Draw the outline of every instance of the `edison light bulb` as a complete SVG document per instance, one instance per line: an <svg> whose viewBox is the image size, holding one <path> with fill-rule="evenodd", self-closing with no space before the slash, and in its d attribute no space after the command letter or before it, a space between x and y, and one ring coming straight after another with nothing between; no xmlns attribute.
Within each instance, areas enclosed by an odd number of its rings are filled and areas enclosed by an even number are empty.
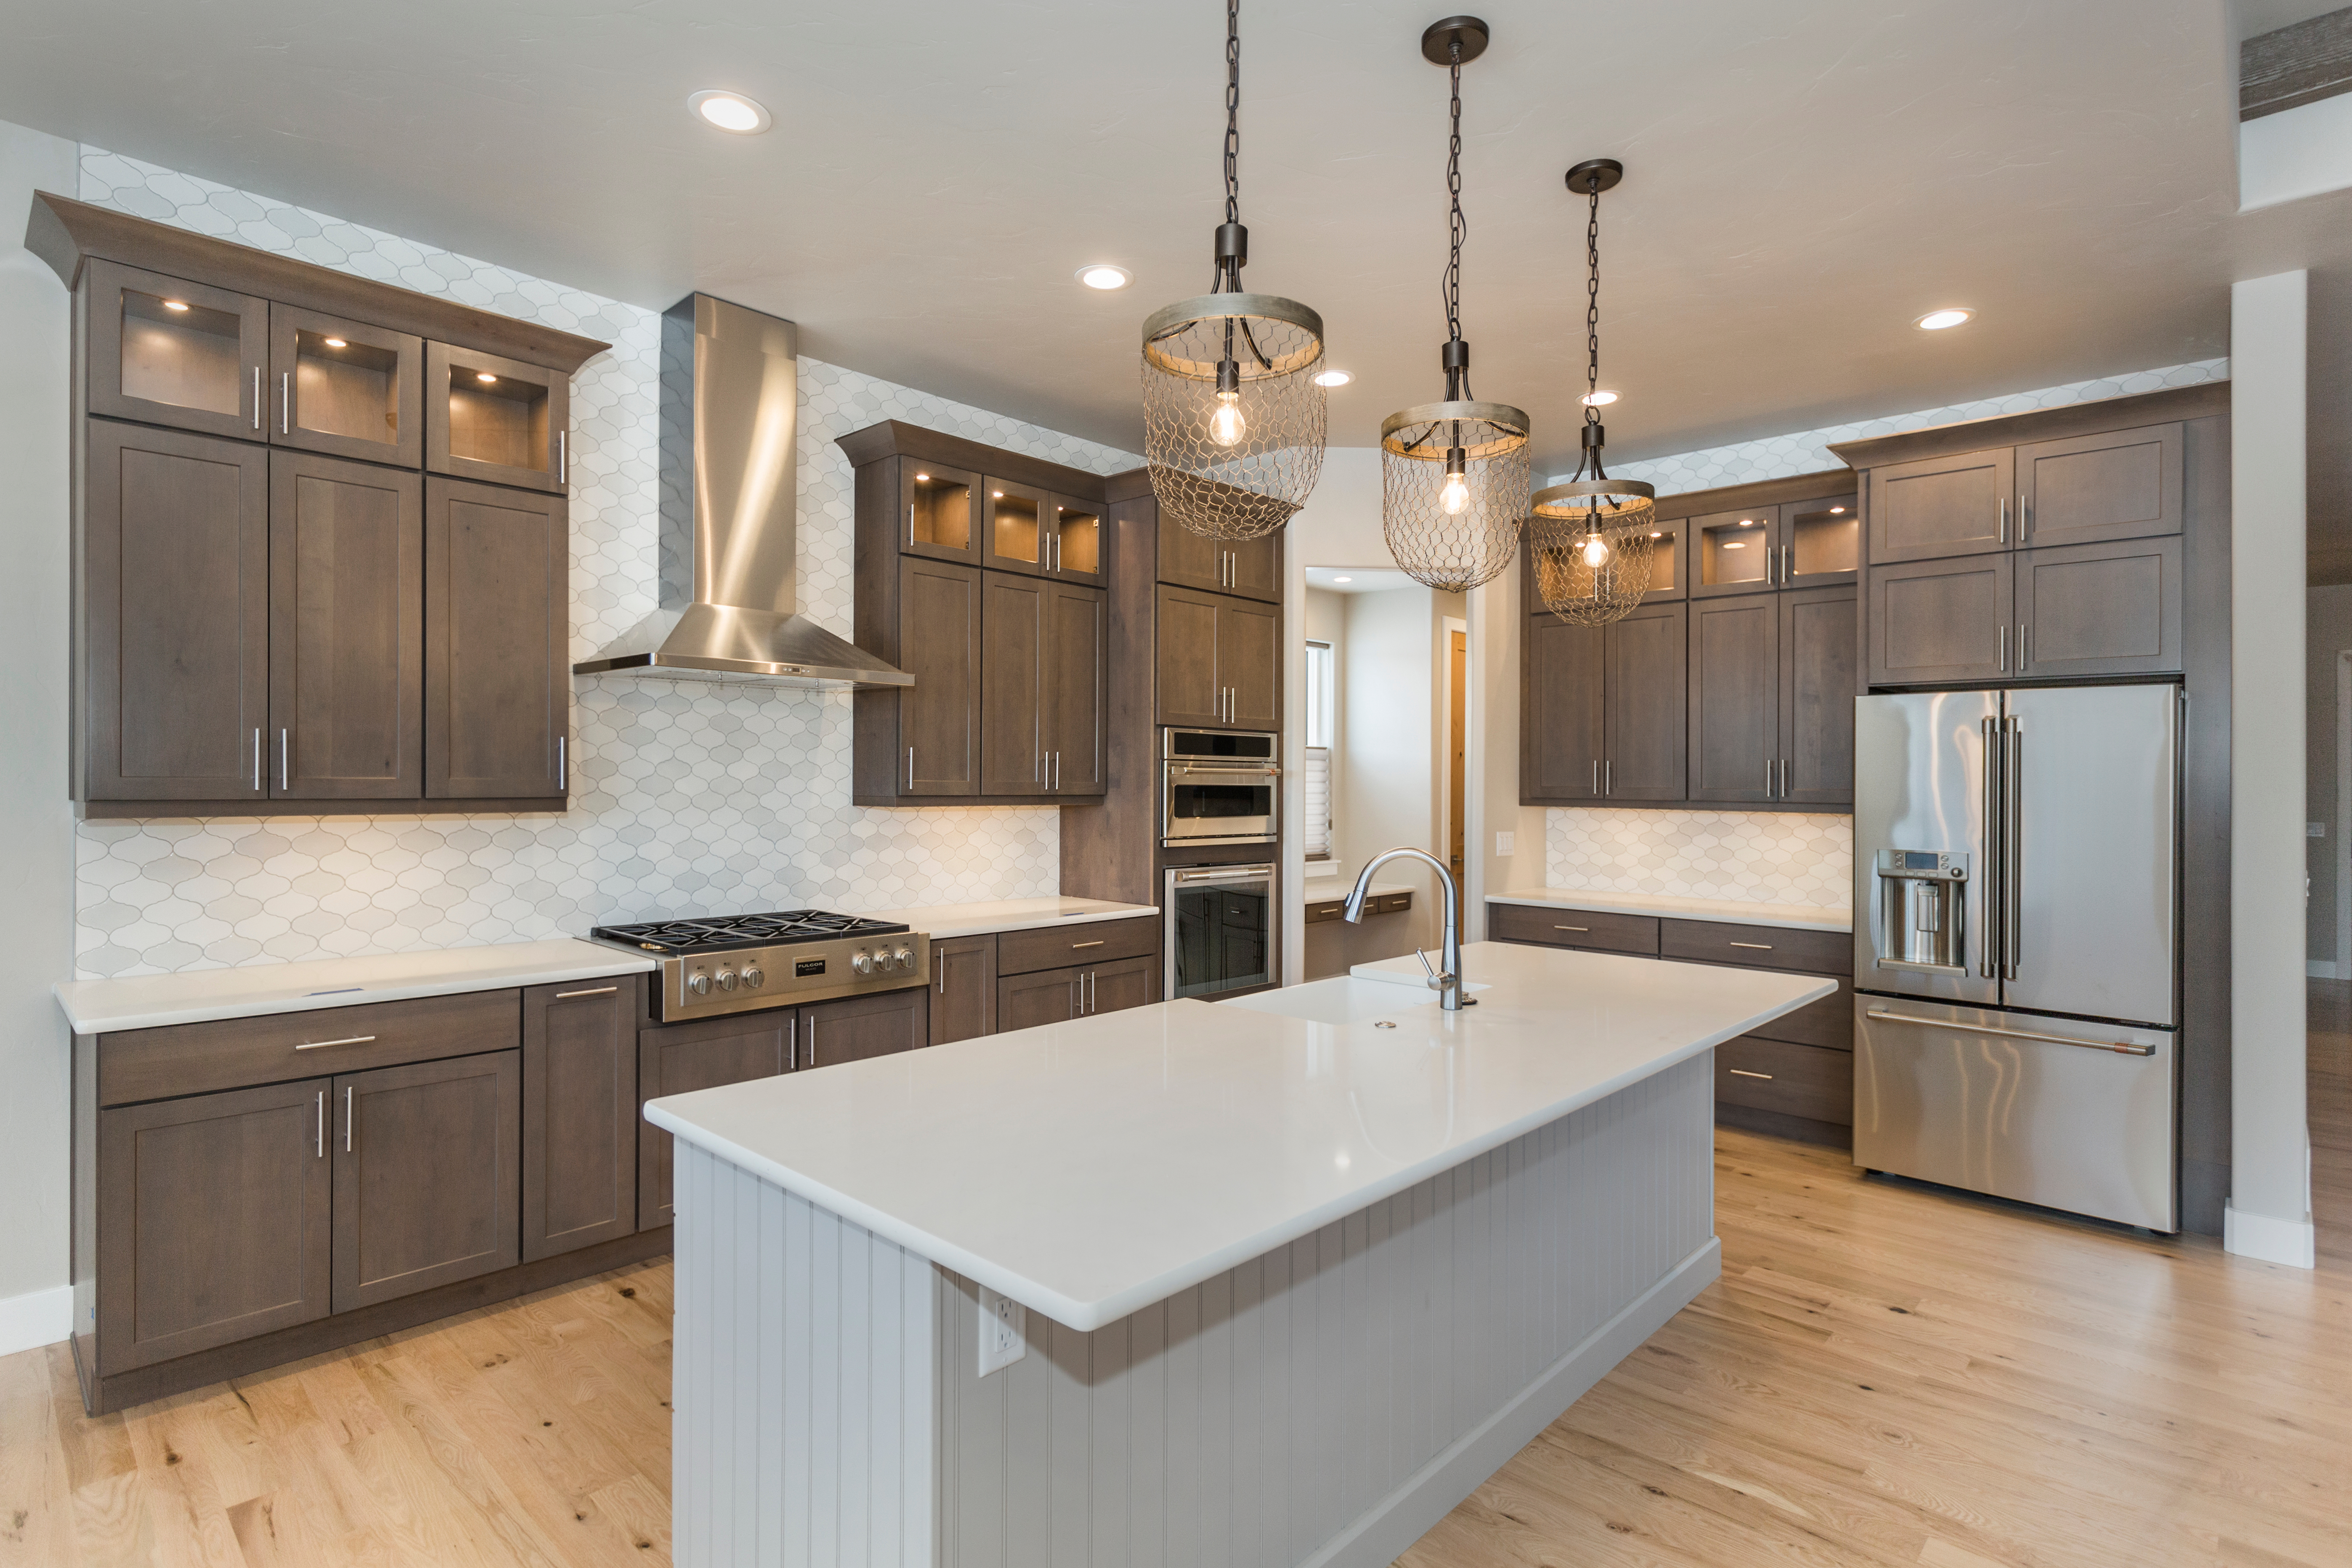
<svg viewBox="0 0 2352 1568"><path fill-rule="evenodd" d="M1439 497L1443 510L1449 515L1460 514L1467 506L1469 495L1464 476L1458 473L1449 475Z"/></svg>
<svg viewBox="0 0 2352 1568"><path fill-rule="evenodd" d="M1597 571L1605 565L1610 558L1610 549L1603 538L1598 532L1589 535L1580 549L1582 561L1587 567Z"/></svg>
<svg viewBox="0 0 2352 1568"><path fill-rule="evenodd" d="M1234 394L1220 393L1220 405L1212 416L1209 426L1211 437L1220 447L1232 447L1240 443L1245 435L1246 425Z"/></svg>

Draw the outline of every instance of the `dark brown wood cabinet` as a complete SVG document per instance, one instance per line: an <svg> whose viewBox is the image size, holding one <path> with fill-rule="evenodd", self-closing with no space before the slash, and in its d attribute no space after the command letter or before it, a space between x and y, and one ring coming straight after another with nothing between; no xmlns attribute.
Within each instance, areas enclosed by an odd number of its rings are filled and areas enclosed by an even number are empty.
<svg viewBox="0 0 2352 1568"><path fill-rule="evenodd" d="M1047 572L1051 557L1050 495L1043 486L994 477L983 477L980 503L982 528L982 565L993 570L1035 575Z"/></svg>
<svg viewBox="0 0 2352 1568"><path fill-rule="evenodd" d="M526 988L521 996L522 1103L520 1257L529 1262L629 1235L636 1229L637 1096L636 1022L644 1008L641 975Z"/></svg>
<svg viewBox="0 0 2352 1568"><path fill-rule="evenodd" d="M982 795L1030 797L1045 793L1051 784L1044 731L1048 632L1046 612L1047 584L1037 576L992 571L982 574L980 731L982 738Z"/></svg>
<svg viewBox="0 0 2352 1568"><path fill-rule="evenodd" d="M1854 751L1854 698L1860 688L1859 589L1850 586L1793 590L1779 595L1779 802L1812 805L1850 805L1853 798Z"/></svg>
<svg viewBox="0 0 2352 1568"><path fill-rule="evenodd" d="M430 472L460 479L556 492L568 490L569 374L456 344L430 341L425 347L425 466Z"/></svg>
<svg viewBox="0 0 2352 1568"><path fill-rule="evenodd" d="M1644 605L1605 628L1603 639L1604 675L1602 797L1615 802L1672 802L1685 796L1686 607L1681 604Z"/></svg>
<svg viewBox="0 0 2352 1568"><path fill-rule="evenodd" d="M518 1263L521 1052L508 1050L337 1075L330 1090L330 1158L333 1166L333 1306L341 1313L507 1268Z"/></svg>
<svg viewBox="0 0 2352 1568"><path fill-rule="evenodd" d="M1520 762L1522 803L1586 803L1601 797L1600 760L1605 742L1603 734L1604 689L1601 628L1568 624L1549 614L1540 614L1528 621L1523 651Z"/></svg>
<svg viewBox="0 0 2352 1568"><path fill-rule="evenodd" d="M1659 921L1656 917L1584 910L1549 904L1525 905L1491 901L1486 905L1490 936L1496 941L1655 957L1659 949Z"/></svg>
<svg viewBox="0 0 2352 1568"><path fill-rule="evenodd" d="M642 1119L642 1101L781 1074L791 1069L794 1059L794 1010L781 1009L673 1025L644 1026L637 1033L637 1224L641 1232L673 1224L673 1136Z"/></svg>
<svg viewBox="0 0 2352 1568"><path fill-rule="evenodd" d="M982 562L981 501L983 491L982 476L942 463L909 457L888 457L873 463L873 474L859 476L872 492L866 499L871 510L896 521L898 552L977 567Z"/></svg>
<svg viewBox="0 0 2352 1568"><path fill-rule="evenodd" d="M76 294L77 335L81 339L82 412L200 433L264 442L269 307L268 300L236 289L92 258Z"/></svg>
<svg viewBox="0 0 2352 1568"><path fill-rule="evenodd" d="M277 799L413 799L424 794L424 538L422 479L415 473L306 453L278 452L271 457L270 529L269 721L264 748L269 791Z"/></svg>
<svg viewBox="0 0 2352 1568"><path fill-rule="evenodd" d="M1778 586L1778 507L1768 503L1694 516L1685 525L1691 552L1689 596L1694 599L1768 592Z"/></svg>
<svg viewBox="0 0 2352 1568"><path fill-rule="evenodd" d="M994 1032L996 1026L998 945L994 933L932 941L929 951L934 980L929 1007L928 1044L935 1046L982 1037Z"/></svg>
<svg viewBox="0 0 2352 1568"><path fill-rule="evenodd" d="M1867 480L1869 560L1873 565L2002 552L2011 547L2015 531L2012 506L2016 492L2014 451L2006 447L1927 458L1871 468Z"/></svg>
<svg viewBox="0 0 2352 1568"><path fill-rule="evenodd" d="M1710 804L1762 803L1775 798L1781 752L1779 689L1781 666L1780 595L1759 592L1733 598L1695 599L1689 609L1689 799Z"/></svg>
<svg viewBox="0 0 2352 1568"><path fill-rule="evenodd" d="M1044 971L999 980L997 1031L1001 1033L1149 1005L1160 1000L1161 966L1157 956L1138 956Z"/></svg>
<svg viewBox="0 0 2352 1568"><path fill-rule="evenodd" d="M1869 679L1873 685L1992 683L2010 678L2014 619L2014 565L2009 553L1989 552L1949 559L1873 566L1868 575Z"/></svg>
<svg viewBox="0 0 2352 1568"><path fill-rule="evenodd" d="M920 1048L929 1043L929 990L919 987L839 999L797 1009L798 1069L807 1070Z"/></svg>
<svg viewBox="0 0 2352 1568"><path fill-rule="evenodd" d="M2183 546L2177 536L2021 550L2015 556L2016 672L2033 679L2176 671L2183 668Z"/></svg>
<svg viewBox="0 0 2352 1568"><path fill-rule="evenodd" d="M1045 630L1041 738L1048 761L1048 788L1057 796L1101 796L1108 788L1107 722L1108 642L1108 597L1103 589L1058 581L1047 584L1045 600Z"/></svg>
<svg viewBox="0 0 2352 1568"><path fill-rule="evenodd" d="M1843 486L1851 481L1831 479L1822 494L1782 500L1769 498L1790 488L1790 480L1744 487L1766 498L1732 509L1692 517L1685 527L1690 542L1689 595L1696 598L1854 583L1861 564L1859 495Z"/></svg>
<svg viewBox="0 0 2352 1568"><path fill-rule="evenodd" d="M424 344L415 335L281 302L270 308L269 363L264 395L275 417L266 417L268 438L274 445L412 469L421 467L424 453L423 388Z"/></svg>
<svg viewBox="0 0 2352 1568"><path fill-rule="evenodd" d="M567 503L562 497L436 477L425 484L425 792L428 797L550 800L568 793L570 700Z"/></svg>
<svg viewBox="0 0 2352 1568"><path fill-rule="evenodd" d="M1049 545L1045 571L1055 578L1101 587L1107 577L1108 541L1103 504L1060 494L1051 494L1044 515Z"/></svg>
<svg viewBox="0 0 2352 1568"><path fill-rule="evenodd" d="M2185 429L2179 421L2028 444L2015 447L2015 474L2021 499L2017 543L2021 547L2053 547L2181 533L2185 516Z"/></svg>
<svg viewBox="0 0 2352 1568"><path fill-rule="evenodd" d="M1281 727L1280 608L1223 594L1164 586L1158 590L1158 721L1162 724L1274 731Z"/></svg>
<svg viewBox="0 0 2352 1568"><path fill-rule="evenodd" d="M909 555L899 562L900 636L894 663L915 678L915 684L872 705L876 722L891 723L895 732L885 756L904 758L904 794L940 796L971 796L981 791L982 576L979 569Z"/></svg>
<svg viewBox="0 0 2352 1568"><path fill-rule="evenodd" d="M1158 581L1170 585L1199 589L1276 604L1283 598L1282 531L1246 541L1215 540L1196 533L1165 519L1157 538Z"/></svg>

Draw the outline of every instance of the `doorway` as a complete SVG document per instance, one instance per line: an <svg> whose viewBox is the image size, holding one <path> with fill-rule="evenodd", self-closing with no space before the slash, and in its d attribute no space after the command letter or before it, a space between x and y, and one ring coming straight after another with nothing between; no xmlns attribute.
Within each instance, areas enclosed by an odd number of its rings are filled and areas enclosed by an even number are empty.
<svg viewBox="0 0 2352 1568"><path fill-rule="evenodd" d="M1466 626L1448 617L1446 621L1447 659L1447 714L1445 727L1447 759L1445 857L1457 889L1466 886L1465 844L1466 829L1467 689L1468 655Z"/></svg>

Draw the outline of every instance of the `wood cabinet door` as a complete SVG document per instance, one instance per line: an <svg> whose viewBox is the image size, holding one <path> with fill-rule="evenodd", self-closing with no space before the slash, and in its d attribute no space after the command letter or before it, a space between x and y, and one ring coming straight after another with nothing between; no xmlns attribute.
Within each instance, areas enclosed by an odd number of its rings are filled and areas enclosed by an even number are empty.
<svg viewBox="0 0 2352 1568"><path fill-rule="evenodd" d="M2011 672L2014 590L2012 557L2005 553L1874 568L1867 577L1870 684L1948 684L2004 679Z"/></svg>
<svg viewBox="0 0 2352 1568"><path fill-rule="evenodd" d="M268 437L272 445L410 468L421 468L424 455L423 403L424 344L419 337L281 303L270 306Z"/></svg>
<svg viewBox="0 0 2352 1568"><path fill-rule="evenodd" d="M929 991L916 986L898 991L843 998L805 1006L798 1010L799 1068L807 1070L920 1048L929 1043Z"/></svg>
<svg viewBox="0 0 2352 1568"><path fill-rule="evenodd" d="M1767 506L1691 517L1684 526L1690 539L1690 573L1687 595L1692 599L1766 592L1777 585L1779 552L1778 507Z"/></svg>
<svg viewBox="0 0 2352 1568"><path fill-rule="evenodd" d="M1777 579L1783 589L1851 585L1857 582L1863 552L1859 493L1851 491L1780 505L1776 542L1780 551Z"/></svg>
<svg viewBox="0 0 2352 1568"><path fill-rule="evenodd" d="M1219 683L1225 687L1226 724L1243 730L1270 731L1281 727L1281 614L1278 607L1227 597L1217 606L1214 666Z"/></svg>
<svg viewBox="0 0 2352 1568"><path fill-rule="evenodd" d="M264 795L263 731L268 722L269 584L268 452L249 443L89 420L84 434L80 797L92 800L254 799Z"/></svg>
<svg viewBox="0 0 2352 1568"><path fill-rule="evenodd" d="M1223 724L1223 694L1216 664L1220 595L1162 585L1157 594L1157 716L1159 724L1170 726L1217 727ZM1164 524L1160 531L1163 540L1172 529Z"/></svg>
<svg viewBox="0 0 2352 1568"><path fill-rule="evenodd" d="M1161 584L1217 592L1224 587L1226 544L1193 532L1162 512L1157 525L1157 578Z"/></svg>
<svg viewBox="0 0 2352 1568"><path fill-rule="evenodd" d="M2174 422L2016 447L2017 482L2020 491L2020 545L2050 547L2181 533L2184 521L2184 426Z"/></svg>
<svg viewBox="0 0 2352 1568"><path fill-rule="evenodd" d="M1047 641L1046 585L1041 578L1000 572L982 573L981 697L982 795L1036 795L1045 792L1047 784L1044 729Z"/></svg>
<svg viewBox="0 0 2352 1568"><path fill-rule="evenodd" d="M1602 628L1570 625L1547 613L1529 619L1523 656L1520 754L1522 803L1590 802L1600 796L1604 676Z"/></svg>
<svg viewBox="0 0 2352 1568"><path fill-rule="evenodd" d="M642 1010L642 975L625 975L607 981L593 980L527 988L522 993L521 1258L528 1262L631 1234L636 1229L637 1022Z"/></svg>
<svg viewBox="0 0 2352 1568"><path fill-rule="evenodd" d="M1229 542L1221 546L1226 556L1224 567L1225 591L1243 597L1277 604L1283 600L1283 542L1286 531L1279 530L1256 539Z"/></svg>
<svg viewBox="0 0 2352 1568"><path fill-rule="evenodd" d="M983 478L981 500L982 565L992 570L1030 574L1040 574L1049 570L1051 546L1050 498L1043 489L994 478Z"/></svg>
<svg viewBox="0 0 2352 1568"><path fill-rule="evenodd" d="M569 377L563 373L451 344L427 342L424 375L425 465L428 471L456 478L558 493L568 491Z"/></svg>
<svg viewBox="0 0 2352 1568"><path fill-rule="evenodd" d="M1791 803L1812 805L1852 804L1853 787L1854 700L1859 691L1858 589L1850 586L1796 590L1778 595L1780 798Z"/></svg>
<svg viewBox="0 0 2352 1568"><path fill-rule="evenodd" d="M281 450L272 455L270 494L270 727L265 742L265 764L275 797L298 799L419 798L424 792L424 534L422 476L332 458Z"/></svg>
<svg viewBox="0 0 2352 1568"><path fill-rule="evenodd" d="M545 798L566 794L572 683L569 664L567 504L562 498L435 477L425 486L425 793L435 798Z"/></svg>
<svg viewBox="0 0 2352 1568"><path fill-rule="evenodd" d="M1105 590L1056 581L1047 584L1045 597L1046 626L1043 727L1050 790L1056 795L1097 797L1107 793L1108 606Z"/></svg>
<svg viewBox="0 0 2352 1568"><path fill-rule="evenodd" d="M898 537L900 552L976 567L981 563L981 518L982 479L977 474L913 458L897 457L887 459L898 485ZM868 482L861 469L859 482Z"/></svg>
<svg viewBox="0 0 2352 1568"><path fill-rule="evenodd" d="M1114 1012L1159 1002L1161 965L1157 954L1088 966L1084 972L1080 999L1087 1016Z"/></svg>
<svg viewBox="0 0 2352 1568"><path fill-rule="evenodd" d="M1689 607L1688 798L1694 802L1733 804L1769 802L1777 796L1780 751L1781 595L1749 595L1741 597L1695 601Z"/></svg>
<svg viewBox="0 0 2352 1568"><path fill-rule="evenodd" d="M2008 550L2014 540L2013 500L2016 489L2013 448L2001 447L1876 468L1869 470L1866 520L1869 558L1873 564L1946 558Z"/></svg>
<svg viewBox="0 0 2352 1568"><path fill-rule="evenodd" d="M2182 668L2182 542L2178 536L2114 542L2033 549L2016 555L2017 668L2021 676L2047 677L2177 672Z"/></svg>
<svg viewBox="0 0 2352 1568"><path fill-rule="evenodd" d="M511 1049L336 1076L330 1098L330 1115L339 1114L341 1138L328 1141L334 1178L333 1304L339 1313L513 1266L518 1262L521 1052Z"/></svg>
<svg viewBox="0 0 2352 1568"><path fill-rule="evenodd" d="M1050 542L1047 570L1058 579L1099 586L1106 583L1108 541L1103 505L1054 493L1048 496L1045 509Z"/></svg>
<svg viewBox="0 0 2352 1568"><path fill-rule="evenodd" d="M997 1023L997 937L992 933L933 941L929 951L934 978L929 1010L928 1043L936 1046L992 1034Z"/></svg>
<svg viewBox="0 0 2352 1568"><path fill-rule="evenodd" d="M1686 606L1681 603L1642 606L1604 629L1603 794L1616 801L1678 801L1685 798Z"/></svg>
<svg viewBox="0 0 2352 1568"><path fill-rule="evenodd" d="M998 983L996 1033L1005 1033L1072 1019L1078 1016L1082 966L1040 972L1013 977L1001 977Z"/></svg>
<svg viewBox="0 0 2352 1568"><path fill-rule="evenodd" d="M981 788L982 643L982 574L975 568L914 557L900 558L898 666L915 677L915 684L896 693L899 717L897 773L908 795L971 795Z"/></svg>
<svg viewBox="0 0 2352 1568"><path fill-rule="evenodd" d="M96 1142L98 1373L107 1376L324 1317L330 1312L331 1186L327 1152L330 1081L324 1078L145 1103L100 1111Z"/></svg>
<svg viewBox="0 0 2352 1568"><path fill-rule="evenodd" d="M267 441L264 377L268 348L268 303L264 300L96 258L88 261L77 304L84 357L81 382L87 413L257 442Z"/></svg>
<svg viewBox="0 0 2352 1568"><path fill-rule="evenodd" d="M642 1118L643 1101L780 1074L791 1068L793 1059L795 1010L778 1010L641 1028L637 1035L637 1105L634 1107L638 1149L637 1224L641 1231L673 1224L673 1136Z"/></svg>

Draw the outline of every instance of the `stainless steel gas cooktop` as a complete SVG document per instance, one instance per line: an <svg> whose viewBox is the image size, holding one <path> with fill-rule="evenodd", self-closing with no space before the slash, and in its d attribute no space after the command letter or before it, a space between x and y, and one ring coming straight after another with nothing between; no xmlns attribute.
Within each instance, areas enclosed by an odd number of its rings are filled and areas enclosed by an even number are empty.
<svg viewBox="0 0 2352 1568"><path fill-rule="evenodd" d="M902 924L810 910L593 927L593 940L662 956L651 1007L656 1018L667 1021L786 1006L846 995L928 984L929 938Z"/></svg>

